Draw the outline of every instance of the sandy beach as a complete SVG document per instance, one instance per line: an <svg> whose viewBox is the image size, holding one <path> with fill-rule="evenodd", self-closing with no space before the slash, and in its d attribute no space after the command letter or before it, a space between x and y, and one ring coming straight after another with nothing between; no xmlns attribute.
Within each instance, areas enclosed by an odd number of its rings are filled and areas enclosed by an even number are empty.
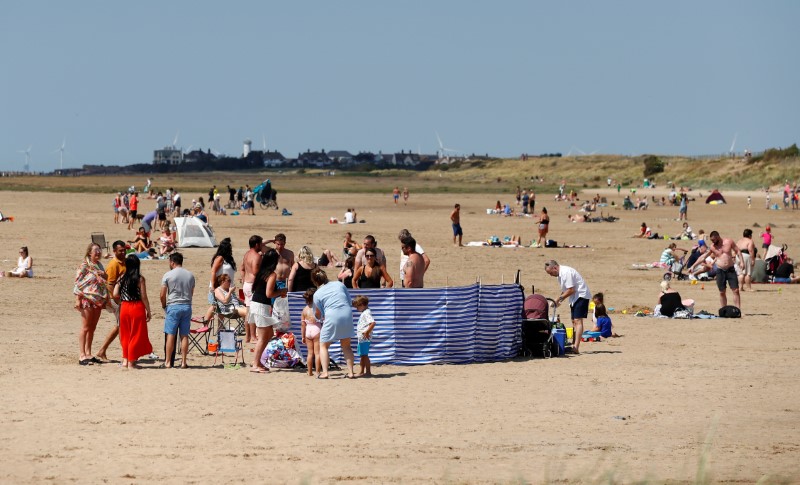
<svg viewBox="0 0 800 485"><path fill-rule="evenodd" d="M449 216L454 203L461 203L464 243L519 234L527 245L535 236L534 218L486 215L497 199L513 204L513 195L414 194L407 205L393 205L389 186L385 194L281 194L281 203L293 216L257 210L256 216L209 216L218 238L231 237L237 262L242 260L249 236L285 233L289 250L309 245L318 256L325 247L339 254L345 230L358 241L372 233L386 253L393 278L399 273L399 229L408 228L432 260L425 286L510 283L519 268L527 294L533 284L545 296L558 296L557 280L544 272L543 263L550 258L578 269L594 292L603 291L619 338L583 344L579 356L470 365L376 366L374 379L317 381L296 370L257 375L242 369L212 368L213 358L190 353L190 370L157 369L147 362L141 371L127 371L116 366L121 356L117 342L108 351L112 364L77 366L79 315L71 306L74 275L93 232L103 232L107 240L132 239L133 233L113 222L112 195L0 191L0 209L16 221L0 224L0 260L5 271L14 267L19 246L28 246L34 262L34 279L1 278L2 323L0 449L7 465L0 470L0 482L153 483L269 482L280 483L448 483L644 481L682 483L704 478L713 482L800 481L800 383L800 346L794 337L799 285L758 285L742 295L743 319L675 320L635 317L620 311L633 306L656 306L662 270L632 270L632 264L657 261L667 241L632 239L642 221L664 236L680 233L677 207L655 207L639 212L603 208L621 220L614 223L578 224L566 220L576 210L539 193L536 207L550 210L552 238L563 244L590 246L576 249L453 247ZM787 243L793 256L800 240L798 212L764 210L763 193L724 192L728 205L706 206L694 191L688 213L691 226L738 240L745 228L772 223L776 243ZM162 357L163 312L157 302L160 278L168 269L166 261L142 262L154 314L148 330L156 352ZM184 266L198 277L193 313L203 313L212 249L186 249ZM676 281L673 285L700 310L717 313L720 297L713 282L697 285ZM353 205L364 224L342 225L327 222ZM113 323L112 314L102 314L93 347L96 352ZM599 194L620 203L616 190L591 190L580 198ZM154 200L144 200L144 212L154 209ZM184 194L184 202L204 194ZM569 309L561 309L561 319L568 320ZM666 190L645 192L660 197ZM752 194L753 209L744 201Z"/></svg>

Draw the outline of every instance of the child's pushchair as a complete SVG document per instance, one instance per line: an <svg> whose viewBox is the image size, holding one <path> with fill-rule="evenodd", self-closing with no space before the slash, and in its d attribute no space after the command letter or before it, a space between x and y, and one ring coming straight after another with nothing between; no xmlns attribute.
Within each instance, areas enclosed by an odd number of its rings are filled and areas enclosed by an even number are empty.
<svg viewBox="0 0 800 485"><path fill-rule="evenodd" d="M766 265L766 273L769 281L774 280L776 270L787 260L786 249L789 247L785 244L781 246L770 245L764 257Z"/></svg>
<svg viewBox="0 0 800 485"><path fill-rule="evenodd" d="M552 356L554 352L558 354L557 345L553 337L553 328L556 323L556 305L555 301L542 295L534 293L525 298L523 306L523 318L521 324L521 332L522 342L520 355L527 357L538 356L548 358Z"/></svg>

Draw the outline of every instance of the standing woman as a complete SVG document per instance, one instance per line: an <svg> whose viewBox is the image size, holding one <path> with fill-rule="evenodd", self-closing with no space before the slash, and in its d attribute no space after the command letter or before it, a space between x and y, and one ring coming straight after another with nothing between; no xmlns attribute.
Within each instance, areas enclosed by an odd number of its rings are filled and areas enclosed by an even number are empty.
<svg viewBox="0 0 800 485"><path fill-rule="evenodd" d="M353 288L381 288L381 279L385 280L387 288L393 288L393 280L384 267L376 263L376 253L374 249L370 248L365 251L366 264L360 266L355 272L352 279Z"/></svg>
<svg viewBox="0 0 800 485"><path fill-rule="evenodd" d="M349 379L354 379L354 356L351 346L351 340L355 335L350 295L344 284L338 281L329 282L326 272L319 267L312 272L312 280L318 288L313 297L316 319L324 318L324 320L320 336L320 354L322 370L317 379L328 379L329 355L329 347L335 341L340 341L342 351L345 357L348 373L344 376Z"/></svg>
<svg viewBox="0 0 800 485"><path fill-rule="evenodd" d="M214 290L218 287L217 280L218 276L222 274L227 274L232 282L236 275L236 264L233 255L231 240L230 238L225 238L220 243L215 254L212 258L211 265L211 272L208 295L208 302L210 306L205 316L206 321L213 319L214 308ZM249 341L249 334L247 340Z"/></svg>
<svg viewBox="0 0 800 485"><path fill-rule="evenodd" d="M250 371L256 373L266 373L270 371L261 364L261 357L268 343L274 335L273 328L281 323L272 316L272 309L271 298L286 297L287 289L277 290L277 276L275 272L279 259L279 254L273 249L268 249L262 258L260 266L253 283L253 296L248 312L247 323L256 324L257 340L254 357Z"/></svg>
<svg viewBox="0 0 800 485"><path fill-rule="evenodd" d="M544 247L546 242L546 238L548 233L550 219L548 215L546 207L543 207L541 213L539 217L538 226L538 232L537 247Z"/></svg>
<svg viewBox="0 0 800 485"><path fill-rule="evenodd" d="M107 275L100 261L102 253L100 246L92 242L87 248L84 259L77 271L73 293L75 297L74 308L81 313L82 325L79 335L80 356L79 365L89 365L103 362L92 354L91 347L94 334L102 310L108 303L108 292L106 286Z"/></svg>
<svg viewBox="0 0 800 485"><path fill-rule="evenodd" d="M315 287L311 280L311 272L318 267L313 254L309 246L303 246L298 253L297 260L291 269L288 279L288 292L295 292L299 291L304 292L309 289Z"/></svg>
<svg viewBox="0 0 800 485"><path fill-rule="evenodd" d="M130 369L138 369L136 362L139 357L152 353L152 346L149 340L147 324L152 316L146 290L146 280L140 273L140 259L134 254L126 256L125 267L125 272L115 286L113 292L114 300L121 300L119 322L119 338L122 349L122 367Z"/></svg>

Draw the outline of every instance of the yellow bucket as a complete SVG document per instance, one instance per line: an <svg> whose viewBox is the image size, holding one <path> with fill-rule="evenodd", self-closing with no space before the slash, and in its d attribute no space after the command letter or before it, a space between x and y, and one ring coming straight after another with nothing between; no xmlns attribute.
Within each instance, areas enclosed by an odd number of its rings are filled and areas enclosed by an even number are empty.
<svg viewBox="0 0 800 485"><path fill-rule="evenodd" d="M566 331L566 335L567 341L572 341L573 339L574 330L573 327L565 327Z"/></svg>

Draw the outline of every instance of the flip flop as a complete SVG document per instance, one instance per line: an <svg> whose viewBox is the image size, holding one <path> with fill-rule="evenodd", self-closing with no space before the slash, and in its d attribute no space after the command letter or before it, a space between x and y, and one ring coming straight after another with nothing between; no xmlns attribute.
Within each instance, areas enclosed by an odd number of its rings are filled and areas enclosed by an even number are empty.
<svg viewBox="0 0 800 485"><path fill-rule="evenodd" d="M344 378L347 379L354 379L356 378L353 374L352 376L347 374L345 374Z"/></svg>
<svg viewBox="0 0 800 485"><path fill-rule="evenodd" d="M261 368L251 368L250 371L251 373L264 374L269 373L269 370Z"/></svg>
<svg viewBox="0 0 800 485"><path fill-rule="evenodd" d="M90 358L91 362L99 364L103 364L105 362L95 356L94 356Z"/></svg>
<svg viewBox="0 0 800 485"><path fill-rule="evenodd" d="M322 377L321 375L317 375L316 378L316 379L325 380L329 379L329 377Z"/></svg>
<svg viewBox="0 0 800 485"><path fill-rule="evenodd" d="M93 363L91 359L81 359L83 360L79 360L79 365L84 366L89 365L93 365Z"/></svg>

